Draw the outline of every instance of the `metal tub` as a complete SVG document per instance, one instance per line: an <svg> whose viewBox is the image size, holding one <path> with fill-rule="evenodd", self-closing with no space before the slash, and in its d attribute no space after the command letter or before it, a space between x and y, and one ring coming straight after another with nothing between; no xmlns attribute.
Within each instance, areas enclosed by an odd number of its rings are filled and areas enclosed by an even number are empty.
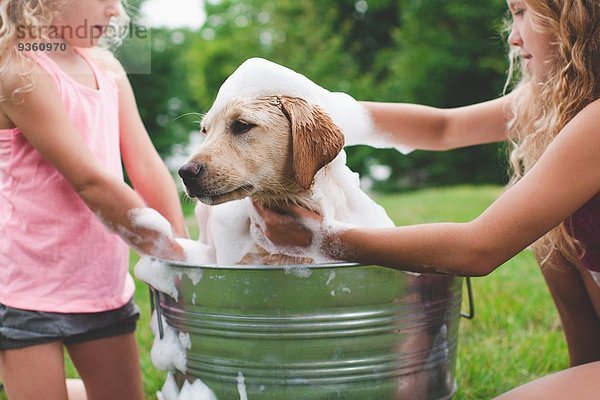
<svg viewBox="0 0 600 400"><path fill-rule="evenodd" d="M373 399L450 399L456 390L455 371L462 285L462 278L438 275L414 275L383 267L343 263L290 266L201 266L170 263L175 272L179 300L154 290L154 299L159 304L158 311L171 327L190 335L191 347L187 352L187 373L179 378L200 379L211 388L220 400L239 399L238 389L239 379L243 378L248 397L253 400L352 399L360 400ZM195 285L185 272L191 268L203 276Z"/></svg>

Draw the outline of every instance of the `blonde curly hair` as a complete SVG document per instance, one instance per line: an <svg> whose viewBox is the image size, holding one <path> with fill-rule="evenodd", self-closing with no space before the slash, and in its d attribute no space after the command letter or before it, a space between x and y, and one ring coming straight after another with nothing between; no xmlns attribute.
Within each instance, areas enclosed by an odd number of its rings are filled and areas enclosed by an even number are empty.
<svg viewBox="0 0 600 400"><path fill-rule="evenodd" d="M542 154L567 123L587 105L600 97L600 0L524 0L533 18L535 28L551 35L551 46L554 50L549 61L549 72L543 82L537 82L520 69L520 55L514 51L510 51L511 65L510 72L514 69L520 80L517 86L523 94L512 103L513 118L509 125L511 133L511 145L510 162L512 178L509 184L514 184L529 170L533 167ZM535 243L536 253L542 255L544 262L555 249L559 251L570 261L577 264L585 249L573 235L570 217Z"/></svg>
<svg viewBox="0 0 600 400"><path fill-rule="evenodd" d="M33 64L23 51L19 51L16 45L20 42L36 42L41 43L50 41L47 36L48 30L40 27L50 27L57 16L60 9L67 6L69 2L79 0L1 0L0 5L0 76L9 73L14 65L23 66L19 69L23 85L9 93L4 93L3 87L0 87L0 102L9 100L15 102L19 101L22 94L33 89L33 82L32 78ZM120 44L127 33L126 28L129 23L129 18L125 10L126 2L122 0L119 4L120 8L120 16L111 20L111 25L118 27L111 30L115 34L103 36L100 41L98 47L104 49L114 48ZM22 29L22 27L28 27L34 29ZM27 36L23 37L25 32Z"/></svg>

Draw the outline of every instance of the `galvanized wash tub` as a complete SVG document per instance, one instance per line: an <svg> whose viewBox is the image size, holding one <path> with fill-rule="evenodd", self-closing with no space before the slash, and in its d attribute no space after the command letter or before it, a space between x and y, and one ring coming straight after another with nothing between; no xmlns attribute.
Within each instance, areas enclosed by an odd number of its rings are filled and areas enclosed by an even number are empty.
<svg viewBox="0 0 600 400"><path fill-rule="evenodd" d="M414 275L383 267L343 263L290 266L203 266L169 263L175 272L201 271L202 278L195 285L185 273L175 274L179 300L154 290L154 299L161 306L156 309L171 327L190 335L191 347L187 352L187 369L185 377L189 380L200 379L209 386L220 400L240 399L237 387L242 376L248 398L254 400L350 399L355 400L450 399L456 390L455 370L462 287L462 278L438 275Z"/></svg>

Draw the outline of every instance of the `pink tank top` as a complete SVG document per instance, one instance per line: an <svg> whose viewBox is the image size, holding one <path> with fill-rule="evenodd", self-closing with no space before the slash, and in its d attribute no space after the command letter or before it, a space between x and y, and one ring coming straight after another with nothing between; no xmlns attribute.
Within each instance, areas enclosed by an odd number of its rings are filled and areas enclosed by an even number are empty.
<svg viewBox="0 0 600 400"><path fill-rule="evenodd" d="M119 308L133 296L134 284L128 271L129 259L128 247L117 235L110 233L79 197L60 173L39 154L24 137L19 128L0 130L0 303L18 308L51 312L97 312ZM104 167L123 180L119 142L118 88L115 79L101 69L81 51L77 51L89 65L94 73L99 89L95 90L79 83L66 73L50 58L42 52L30 55L55 81L60 97L74 126Z"/></svg>

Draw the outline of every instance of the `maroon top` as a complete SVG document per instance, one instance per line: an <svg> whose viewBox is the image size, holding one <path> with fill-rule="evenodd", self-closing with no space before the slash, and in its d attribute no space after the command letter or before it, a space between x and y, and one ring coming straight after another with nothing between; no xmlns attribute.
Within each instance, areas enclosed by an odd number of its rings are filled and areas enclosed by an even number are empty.
<svg viewBox="0 0 600 400"><path fill-rule="evenodd" d="M590 270L600 272L600 193L598 193L572 215L572 227L575 237L582 242L584 249L584 254L579 258L583 266Z"/></svg>

